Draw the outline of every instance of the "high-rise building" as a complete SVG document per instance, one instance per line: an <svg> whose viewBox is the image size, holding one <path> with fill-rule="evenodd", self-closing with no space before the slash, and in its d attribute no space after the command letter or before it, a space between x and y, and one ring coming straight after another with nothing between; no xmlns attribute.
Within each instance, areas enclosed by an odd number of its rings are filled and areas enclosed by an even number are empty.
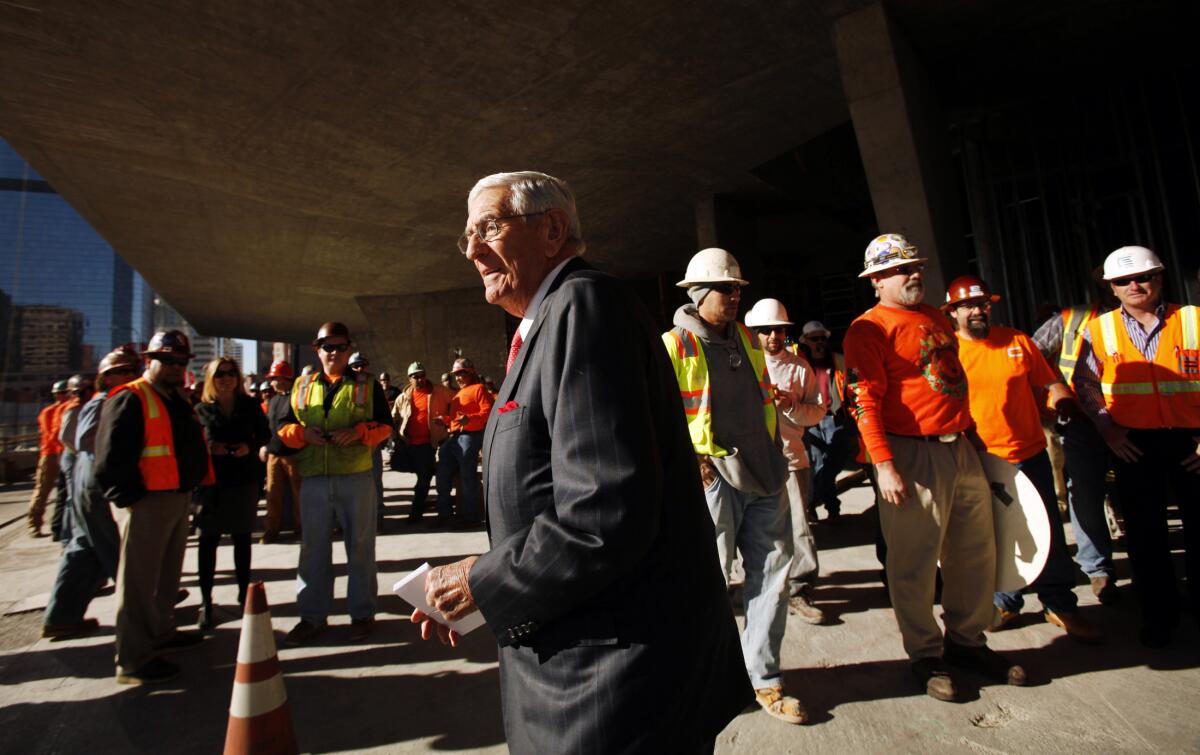
<svg viewBox="0 0 1200 755"><path fill-rule="evenodd" d="M78 313L79 343L68 346L70 369L94 370L96 360L116 346L128 342L146 342L151 334L152 293L145 282L38 173L5 142L0 139L0 292L17 308L29 307L67 309ZM39 355L37 366L22 364L26 352L15 346L21 342L49 344L45 330L23 335L14 309L0 352L0 374L40 371L49 352L40 346L27 353ZM30 327L49 328L49 315L29 310ZM64 319L61 333L74 333Z"/></svg>
<svg viewBox="0 0 1200 755"><path fill-rule="evenodd" d="M41 305L25 305L16 308L15 329L20 366L23 373L68 373L83 369L83 314L71 308Z"/></svg>

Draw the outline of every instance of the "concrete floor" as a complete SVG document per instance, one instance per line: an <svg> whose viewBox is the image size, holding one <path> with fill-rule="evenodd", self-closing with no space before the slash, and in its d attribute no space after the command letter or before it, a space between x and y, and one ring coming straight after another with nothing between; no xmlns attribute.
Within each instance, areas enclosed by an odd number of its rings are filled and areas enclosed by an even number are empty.
<svg viewBox="0 0 1200 755"><path fill-rule="evenodd" d="M1171 649L1148 651L1136 644L1135 596L1123 581L1126 602L1118 609L1099 607L1086 588L1077 589L1086 616L1110 632L1105 647L1078 646L1032 612L1024 626L992 637L991 644L1026 666L1036 683L1026 689L984 684L963 674L967 701L952 705L927 698L913 687L873 554L873 518L869 488L848 492L843 524L817 526L824 575L817 598L836 618L830 626L813 627L790 616L784 648L785 684L808 705L813 723L793 728L754 710L742 714L718 739L719 753L852 752L1200 752L1200 648L1195 622L1189 617ZM240 623L232 609L236 594L229 546L220 551L217 598L231 612L203 647L175 657L185 671L177 681L159 687L129 688L113 682L112 647L113 596L97 597L89 613L104 625L93 638L56 642L39 639L41 615L55 572L59 548L47 539L28 539L18 518L29 489L9 488L0 493L0 560L0 752L212 752L222 747ZM409 476L387 474L389 523L376 545L380 567L380 626L368 644L348 644L346 616L334 616L331 627L314 646L279 651L297 736L303 751L437 751L504 752L494 647L486 628L468 636L459 651L419 641L400 600L388 592L393 581L424 561L445 562L485 548L484 534L411 531L399 523L407 508ZM294 583L297 544L287 542L254 548L255 578L265 580L278 638L295 622ZM189 546L183 583L193 591L177 612L181 626L196 621L195 550ZM344 589L344 555L335 548L339 595Z"/></svg>

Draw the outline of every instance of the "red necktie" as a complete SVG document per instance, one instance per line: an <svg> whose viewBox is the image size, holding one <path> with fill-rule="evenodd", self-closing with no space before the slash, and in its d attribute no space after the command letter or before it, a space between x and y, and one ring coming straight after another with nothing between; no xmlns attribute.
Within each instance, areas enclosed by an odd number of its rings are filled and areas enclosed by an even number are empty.
<svg viewBox="0 0 1200 755"><path fill-rule="evenodd" d="M508 355L506 365L506 373L510 370L518 355L523 342L519 328L514 334Z"/></svg>

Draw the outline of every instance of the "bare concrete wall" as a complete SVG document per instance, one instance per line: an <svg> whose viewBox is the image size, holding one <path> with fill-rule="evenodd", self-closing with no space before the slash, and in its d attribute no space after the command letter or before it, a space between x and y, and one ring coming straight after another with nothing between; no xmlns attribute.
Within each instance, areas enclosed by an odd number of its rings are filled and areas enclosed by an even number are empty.
<svg viewBox="0 0 1200 755"><path fill-rule="evenodd" d="M370 326L369 339L373 372L387 370L397 376L396 383L401 384L408 364L413 361L422 361L433 379L449 370L457 350L474 361L482 375L492 377L499 384L504 375L504 366L509 345L506 333L506 316L502 310L485 302L482 287L477 287L432 293L389 296L363 296L356 300Z"/></svg>

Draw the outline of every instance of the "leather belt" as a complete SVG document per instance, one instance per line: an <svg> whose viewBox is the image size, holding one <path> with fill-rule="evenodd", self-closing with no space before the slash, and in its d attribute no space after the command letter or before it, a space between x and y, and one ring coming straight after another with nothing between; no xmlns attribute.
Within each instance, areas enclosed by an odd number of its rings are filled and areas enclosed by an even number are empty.
<svg viewBox="0 0 1200 755"><path fill-rule="evenodd" d="M893 437L927 442L946 443L953 443L965 435L961 432L950 433L918 436L897 434L893 433L886 433L886 435Z"/></svg>

